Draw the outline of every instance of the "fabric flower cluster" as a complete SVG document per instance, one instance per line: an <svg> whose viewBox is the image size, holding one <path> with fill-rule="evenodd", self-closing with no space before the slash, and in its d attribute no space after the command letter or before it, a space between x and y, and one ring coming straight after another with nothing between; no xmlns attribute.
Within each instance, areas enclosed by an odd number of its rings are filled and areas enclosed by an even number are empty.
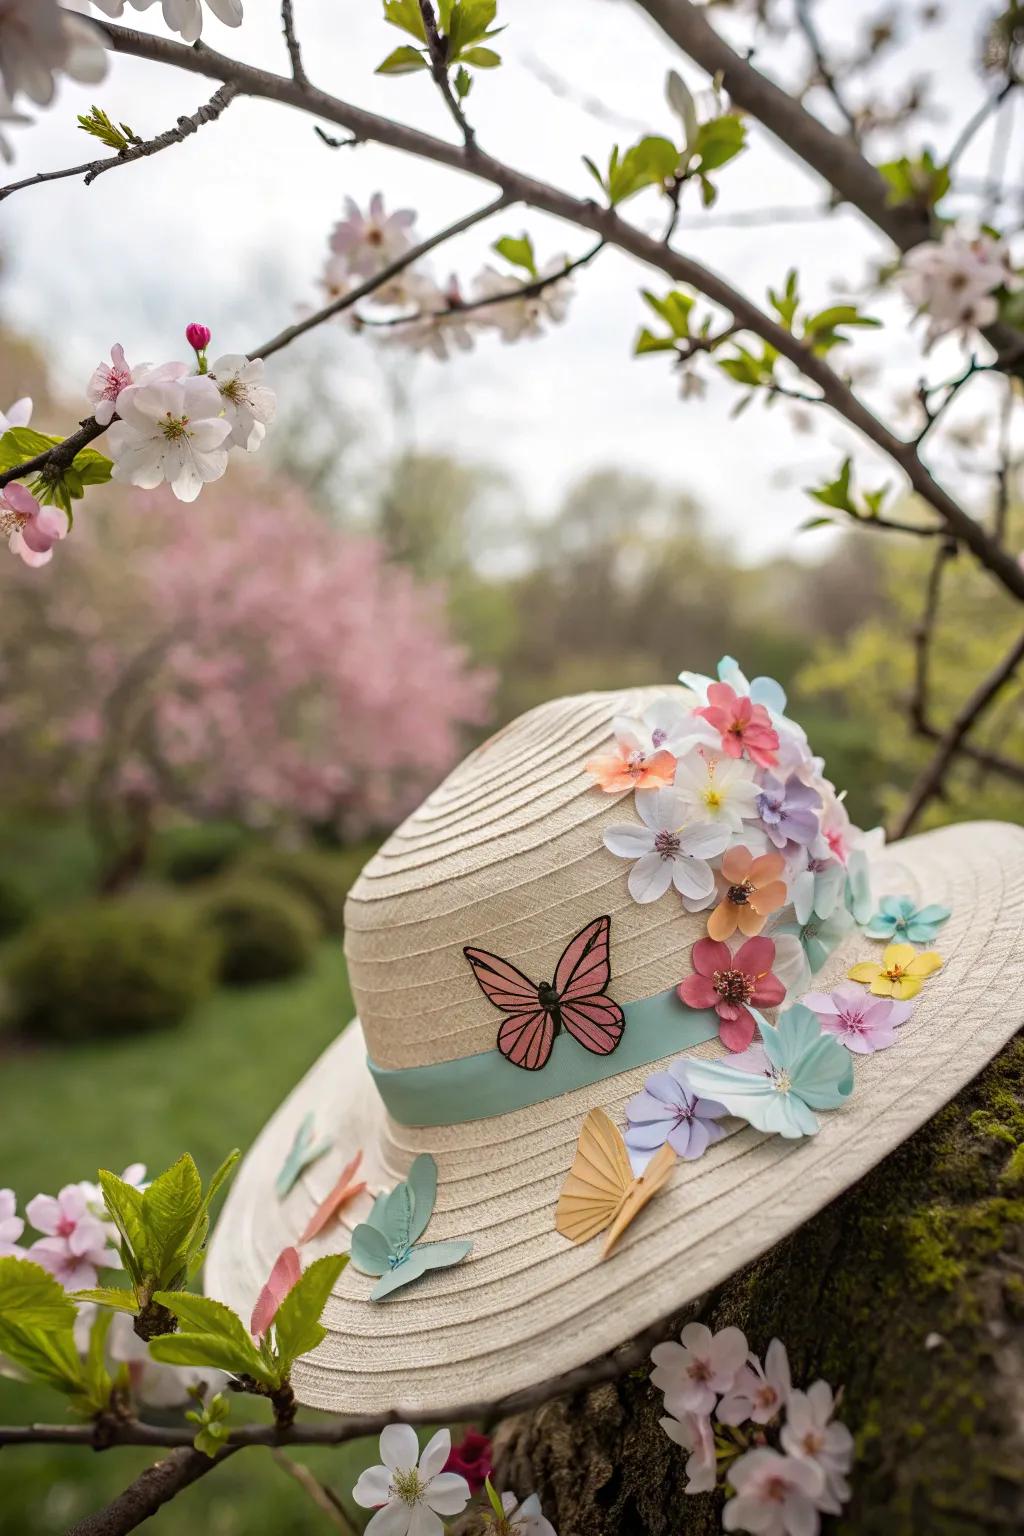
<svg viewBox="0 0 1024 1536"><path fill-rule="evenodd" d="M755 1034L750 1005L772 1007L808 983L854 926L851 908L869 906L866 851L876 836L857 831L800 727L786 716L786 694L775 680L763 677L748 680L731 657L719 662L717 679L683 671L678 695L656 701L637 718L616 717L612 725L613 743L585 764L600 788L610 795L633 791L638 822L605 827L603 843L617 857L632 861L627 887L636 902L651 903L674 891L688 912L708 911L707 938L693 949L694 972L679 987L680 1001L695 1009L714 1009L721 1020L721 1039L734 1051L746 1050ZM734 952L728 943L738 934L743 942Z"/></svg>
<svg viewBox="0 0 1024 1536"><path fill-rule="evenodd" d="M454 1470L471 1437L453 1450L449 1429L438 1430L421 1452L415 1430L407 1424L391 1424L382 1431L379 1442L380 1463L362 1472L351 1495L359 1507L376 1511L365 1528L366 1536L443 1536L445 1519L463 1513L473 1495L486 1487L485 1520L496 1536L558 1536L542 1513L539 1497L533 1493L521 1502L510 1491L499 1495L489 1482L489 1442L482 1436L473 1437L487 1445L488 1468L474 1488L467 1477ZM479 1447L474 1446L470 1460L479 1472Z"/></svg>
<svg viewBox="0 0 1024 1536"><path fill-rule="evenodd" d="M818 1536L822 1514L839 1514L851 1491L847 1479L853 1460L853 1438L846 1426L835 1419L836 1398L827 1382L818 1379L805 1391L793 1387L786 1348L778 1338L770 1342L763 1362L751 1352L742 1330L729 1326L713 1334L706 1325L692 1321L683 1328L679 1343L669 1341L653 1348L651 1384L663 1393L665 1415L659 1420L668 1437L686 1453L686 1494L695 1495L726 1485L731 1492L722 1512L722 1530L755 1533L759 1536Z"/></svg>
<svg viewBox="0 0 1024 1536"><path fill-rule="evenodd" d="M208 365L205 352L210 332L204 327L188 327L190 342L206 337L197 354L197 373L184 363L130 365L120 344L113 347L110 364L100 363L92 375L86 391L98 423L109 427L108 441L114 466L113 479L151 490L166 482L180 501L193 502L204 485L224 475L232 447L250 453L260 448L276 410L276 396L264 383L264 362L229 353Z"/></svg>
<svg viewBox="0 0 1024 1536"><path fill-rule="evenodd" d="M465 293L455 275L440 284L422 261L413 262L365 297L371 312L347 311L348 322L356 327L382 327L381 334L392 343L417 352L428 352L442 362L455 350L469 351L481 330L495 330L505 344L542 335L546 325L564 321L573 291L570 279L563 277L569 258L558 255L531 275L512 276L485 265ZM374 193L364 213L352 198L346 198L344 218L334 226L329 239L329 254L320 280L328 302L344 297L397 262L416 246L415 213L405 208L388 212L382 194Z"/></svg>
<svg viewBox="0 0 1024 1536"><path fill-rule="evenodd" d="M1010 252L1004 242L986 233L970 236L950 225L944 232L941 241L926 241L911 249L904 258L899 276L903 292L919 313L927 317L926 350L947 334L958 332L966 343L974 332L993 322L998 316L997 290L1019 287L1019 278L1011 264Z"/></svg>

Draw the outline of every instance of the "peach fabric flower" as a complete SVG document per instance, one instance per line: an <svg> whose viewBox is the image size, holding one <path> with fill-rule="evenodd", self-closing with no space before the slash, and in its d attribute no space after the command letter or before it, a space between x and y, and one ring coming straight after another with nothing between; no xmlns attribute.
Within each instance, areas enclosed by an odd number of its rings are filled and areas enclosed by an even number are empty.
<svg viewBox="0 0 1024 1536"><path fill-rule="evenodd" d="M720 750L728 756L739 759L745 751L754 763L765 769L777 765L780 741L767 710L762 704L754 704L749 697L739 695L727 684L718 682L708 688L708 705L695 712L710 724L721 736Z"/></svg>
<svg viewBox="0 0 1024 1536"><path fill-rule="evenodd" d="M893 944L885 949L881 964L874 962L863 962L852 966L848 973L849 979L867 984L872 994L880 996L890 996L899 1000L908 1000L920 992L925 979L941 968L943 960L935 951L919 952L911 944Z"/></svg>
<svg viewBox="0 0 1024 1536"><path fill-rule="evenodd" d="M727 887L721 899L708 918L707 931L713 940L727 940L738 930L745 936L754 936L761 932L767 917L785 905L787 890L783 875L786 863L781 853L773 852L756 857L746 847L738 846L728 850L722 861L721 873Z"/></svg>
<svg viewBox="0 0 1024 1536"><path fill-rule="evenodd" d="M589 761L585 766L587 771L594 775L600 788L609 794L634 789L655 789L672 787L677 761L673 754L663 749L648 752L626 740L616 741L614 749Z"/></svg>

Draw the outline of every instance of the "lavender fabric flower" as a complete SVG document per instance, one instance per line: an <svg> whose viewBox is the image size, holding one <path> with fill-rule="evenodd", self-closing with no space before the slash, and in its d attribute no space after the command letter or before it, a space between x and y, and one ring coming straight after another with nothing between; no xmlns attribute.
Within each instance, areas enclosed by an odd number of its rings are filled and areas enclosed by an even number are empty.
<svg viewBox="0 0 1024 1536"><path fill-rule="evenodd" d="M627 1128L624 1139L630 1150L634 1169L639 1175L655 1151L667 1141L681 1158L691 1160L701 1157L709 1145L722 1139L727 1132L716 1122L728 1113L721 1104L698 1096L689 1085L687 1058L678 1058L665 1069L648 1078L642 1091L626 1104Z"/></svg>
<svg viewBox="0 0 1024 1536"><path fill-rule="evenodd" d="M813 842L819 833L819 812L823 805L818 791L802 782L796 775L792 775L783 782L771 775L765 775L757 801L757 812L767 836L777 848L783 849L789 843L805 846Z"/></svg>

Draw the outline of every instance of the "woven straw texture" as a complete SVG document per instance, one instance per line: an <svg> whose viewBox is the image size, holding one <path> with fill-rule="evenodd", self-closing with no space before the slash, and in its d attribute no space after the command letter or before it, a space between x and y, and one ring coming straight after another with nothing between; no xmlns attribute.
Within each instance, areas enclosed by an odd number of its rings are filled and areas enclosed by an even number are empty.
<svg viewBox="0 0 1024 1536"><path fill-rule="evenodd" d="M636 818L630 797L609 797L593 788L582 764L609 739L612 716L639 711L662 689L566 699L531 712L477 750L388 841L357 882L346 913L346 950L360 1017L323 1056L267 1125L240 1169L215 1235L206 1271L207 1288L246 1316L281 1247L293 1242L355 1148L363 1147L372 1192L391 1186L421 1150L437 1157L438 1203L424 1240L472 1238L472 1256L373 1305L367 1298L374 1282L348 1266L324 1314L329 1337L294 1373L300 1402L334 1411L445 1410L482 1397L497 1398L581 1364L682 1305L748 1262L848 1187L956 1093L1020 1026L1024 946L1024 829L1000 824L966 824L907 840L879 856L875 885L953 909L937 945L946 965L928 981L893 1048L854 1061L856 1089L844 1108L823 1115L820 1134L794 1143L729 1120L733 1132L694 1163L682 1163L609 1260L601 1262L599 1240L575 1248L554 1231L554 1207L585 1113L600 1104L621 1124L625 1102L658 1065L639 1068L515 1113L465 1124L410 1130L389 1122L365 1066L366 1049L382 1067L414 1067L494 1049L498 1016L477 988L461 950L468 943L497 951L535 978L549 977L566 941L595 915L611 915L612 995L624 1003L655 994L689 975L691 945L704 932L705 917L688 915L672 892L650 907L633 903L625 885L629 866L601 846L604 826ZM335 1145L280 1202L272 1186L301 1119L309 1110ZM855 933L813 981L816 991L833 987L855 960L879 957L882 946ZM348 1244L344 1224L303 1249L305 1261ZM365 1196L345 1218L349 1226L369 1210ZM694 1054L723 1055L717 1040Z"/></svg>

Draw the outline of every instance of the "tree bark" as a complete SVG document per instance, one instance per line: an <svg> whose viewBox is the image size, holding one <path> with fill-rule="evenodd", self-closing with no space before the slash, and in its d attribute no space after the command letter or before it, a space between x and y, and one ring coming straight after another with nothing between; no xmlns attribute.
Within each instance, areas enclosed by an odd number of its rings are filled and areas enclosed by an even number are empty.
<svg viewBox="0 0 1024 1536"><path fill-rule="evenodd" d="M899 1150L796 1233L677 1320L698 1317L714 1328L737 1324L760 1355L774 1335L787 1344L797 1386L821 1377L845 1391L840 1413L857 1438L851 1500L841 1518L823 1520L823 1530L849 1536L1000 1536L1024 1530L1024 1036L1018 1036L968 1088ZM660 1430L661 1399L643 1371L507 1421L496 1432L497 1483L525 1494L535 1489L560 1536L696 1536L719 1531L722 1495L684 1495L684 1455Z"/></svg>

